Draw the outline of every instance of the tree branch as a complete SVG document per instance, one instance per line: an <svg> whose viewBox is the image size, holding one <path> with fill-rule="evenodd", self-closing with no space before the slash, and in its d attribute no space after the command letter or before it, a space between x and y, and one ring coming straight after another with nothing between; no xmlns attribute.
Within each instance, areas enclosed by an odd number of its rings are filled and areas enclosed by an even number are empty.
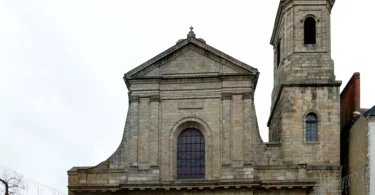
<svg viewBox="0 0 375 195"><path fill-rule="evenodd" d="M5 188L5 195L9 195L9 189L8 182L0 178L0 181L4 184Z"/></svg>

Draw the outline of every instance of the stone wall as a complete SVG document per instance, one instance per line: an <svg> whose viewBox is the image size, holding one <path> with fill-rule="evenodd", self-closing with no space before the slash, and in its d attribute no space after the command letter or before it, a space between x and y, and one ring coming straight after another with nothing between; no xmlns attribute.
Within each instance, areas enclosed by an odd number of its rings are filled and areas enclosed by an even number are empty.
<svg viewBox="0 0 375 195"><path fill-rule="evenodd" d="M274 64L274 88L272 94L272 104L271 111L274 109L282 84L307 83L318 83L331 82L335 81L333 62L331 59L330 42L330 11L331 7L327 5L327 0L306 1L291 0L283 2L279 9L279 13L277 17L271 42L274 48L275 57ZM316 21L316 44L304 44L304 31L303 22L306 17L313 17ZM280 65L276 64L277 48L278 42L281 42L280 58Z"/></svg>
<svg viewBox="0 0 375 195"><path fill-rule="evenodd" d="M321 194L339 194L341 173L339 161L340 132L339 127L339 90L340 82L335 81L333 66L330 54L329 16L331 1L316 0L312 1L287 0L280 3L272 44L281 39L281 52L282 62L279 66L275 65L275 84L272 99L271 117L269 122L271 143L264 143L260 137L254 104L254 95L259 74L257 70L213 48L200 39L196 39L193 31L189 32L187 39L181 40L174 46L125 74L124 80L129 90L129 109L123 139L117 151L107 160L95 167L76 167L68 171L70 195L117 194L304 194L315 192ZM177 179L177 139L180 133L187 128L194 128L200 130L205 139L205 179ZM314 15L318 21L317 42L315 46L301 46L301 19L307 15ZM313 143L304 141L304 118L310 111L318 115L318 141Z"/></svg>
<svg viewBox="0 0 375 195"><path fill-rule="evenodd" d="M341 82L335 80L333 60L331 58L330 16L333 2L324 0L305 1L301 0L285 0L280 3L271 40L274 50L274 86L271 97L271 112L268 124L270 141L280 142L280 158L283 164L311 167L305 170L301 169L297 175L311 179L318 180L319 186L314 188L314 194L340 194L340 180L341 176L340 163L340 99L339 89ZM318 133L317 140L313 142L305 140L305 116L310 113L315 113L317 117L317 129ZM308 17L313 17L316 23L316 44L304 44L304 20ZM284 171L277 169L279 176L275 178L296 179L296 170L289 169ZM280 62L278 65L276 58L280 54ZM281 45L279 54L276 46ZM328 170L331 165L336 170ZM266 175L265 171L262 175Z"/></svg>
<svg viewBox="0 0 375 195"><path fill-rule="evenodd" d="M283 152L283 161L290 161L297 164L331 164L340 165L340 144L339 109L339 104L338 100L339 96L339 87L329 87L313 86L311 87L286 87L284 88L280 98L283 99L282 120L283 130L282 134ZM318 121L317 125L318 136L316 142L306 141L305 138L305 116L311 112L316 113Z"/></svg>
<svg viewBox="0 0 375 195"><path fill-rule="evenodd" d="M270 120L269 131L269 141L272 142L279 142L281 141L282 133L282 127L283 129L282 120L282 115L283 105L281 101L284 101L282 100L278 100L280 101L278 105L276 105L273 112L273 116Z"/></svg>
<svg viewBox="0 0 375 195"><path fill-rule="evenodd" d="M271 195L275 194L282 195L291 195L289 194L298 195L306 195L306 189L270 189L268 190L254 189L235 188L230 188L217 190L209 189L210 188L204 189L197 189L199 188L193 189L176 189L164 191L156 190L158 189L152 190L141 190L122 192L87 192L79 194L81 195L117 195L115 194L122 195L173 195L177 194L192 195L212 195L216 194L225 195Z"/></svg>
<svg viewBox="0 0 375 195"><path fill-rule="evenodd" d="M260 139L253 99L252 82L247 81L248 87L238 88L239 83L244 83L242 79L250 79L242 76L229 76L225 79L199 78L192 78L188 81L177 79L157 82L151 85L155 89L159 89L159 95L146 91L142 93L136 90L130 92L130 103L123 143L113 156L96 167L88 168L78 168L69 172L69 188L79 187L86 194L93 190L95 195L101 190L108 191L112 194L120 191L124 193L130 189L120 186L134 185L133 189L134 193L148 194L154 184L164 190L168 185L171 191L167 192L155 190L160 194L167 194L181 191L190 194L198 193L199 188L205 189L205 181L213 181L208 185L215 189L208 193L222 193L239 193L243 190L235 186L240 184L250 186L258 183L259 186L245 193L264 194L273 194L276 190L282 194L283 185L291 187L289 191L300 192L305 186L305 192L318 184L328 186L338 182L340 172L336 157L336 148L332 143L339 144L335 138L334 130L338 124L338 117L325 115L321 110L332 112L339 106L329 102L338 98L338 91L332 92L327 88L285 88L282 98L288 100L293 92L301 101L284 101L288 104L280 105L283 110L282 115L287 131L283 132L283 141L276 143L265 143ZM201 130L206 140L206 175L205 180L184 182L176 179L176 142L178 134L186 128L195 128ZM328 121L320 120L321 126L330 129L319 136L328 137L330 141L322 139L320 144L304 145L303 140L303 117L299 116L298 120L293 118L292 110L298 116L302 111L293 108L307 109L314 105L320 116L326 116ZM219 186L219 182L230 182L228 188ZM145 89L138 80L136 89ZM225 93L221 92L214 87L225 87ZM295 129L301 129L297 133L288 135ZM128 156L122 156L122 151L127 151ZM151 86L148 79L143 85ZM328 188L336 191L337 185ZM185 83L184 89L180 87L181 82ZM329 163L336 166L321 165ZM189 187L192 183L198 187ZM185 90L186 96L181 95ZM144 188L144 192L137 192ZM289 128L288 124L294 127ZM81 194L76 191L76 195Z"/></svg>

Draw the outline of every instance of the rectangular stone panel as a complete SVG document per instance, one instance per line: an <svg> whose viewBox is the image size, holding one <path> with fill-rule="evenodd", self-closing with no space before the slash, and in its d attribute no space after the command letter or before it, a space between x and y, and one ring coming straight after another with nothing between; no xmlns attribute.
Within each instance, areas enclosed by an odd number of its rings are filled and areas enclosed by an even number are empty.
<svg viewBox="0 0 375 195"><path fill-rule="evenodd" d="M178 108L179 110L186 109L203 109L203 105L202 100L198 100L200 99L196 100L182 100L178 102Z"/></svg>

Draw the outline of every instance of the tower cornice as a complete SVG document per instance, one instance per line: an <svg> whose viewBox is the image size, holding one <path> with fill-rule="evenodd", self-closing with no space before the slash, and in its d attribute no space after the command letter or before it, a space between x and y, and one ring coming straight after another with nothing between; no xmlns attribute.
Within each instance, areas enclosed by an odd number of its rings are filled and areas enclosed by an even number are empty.
<svg viewBox="0 0 375 195"><path fill-rule="evenodd" d="M333 87L340 87L342 83L341 81L333 81L335 82L325 83L290 83L282 84L280 85L275 93L276 97L277 96L275 101L271 103L271 110L269 118L267 124L267 126L269 126L275 110L276 106L277 105L281 95L283 88L288 87L322 87L326 86Z"/></svg>

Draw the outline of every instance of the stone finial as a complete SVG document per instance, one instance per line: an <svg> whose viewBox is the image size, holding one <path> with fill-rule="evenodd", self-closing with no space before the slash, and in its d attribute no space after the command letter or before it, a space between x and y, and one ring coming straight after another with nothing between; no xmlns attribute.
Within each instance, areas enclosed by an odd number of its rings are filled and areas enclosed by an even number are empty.
<svg viewBox="0 0 375 195"><path fill-rule="evenodd" d="M185 40L190 39L188 38L193 38L205 44L206 44L206 41L204 39L200 38L196 38L196 36L193 30L194 29L191 25L189 33L187 35L187 39L181 39L176 42L176 44L178 44L184 41Z"/></svg>
<svg viewBox="0 0 375 195"><path fill-rule="evenodd" d="M193 29L192 25L190 28L190 32L188 33L187 38L194 37L192 38L196 38L195 34L193 30Z"/></svg>

